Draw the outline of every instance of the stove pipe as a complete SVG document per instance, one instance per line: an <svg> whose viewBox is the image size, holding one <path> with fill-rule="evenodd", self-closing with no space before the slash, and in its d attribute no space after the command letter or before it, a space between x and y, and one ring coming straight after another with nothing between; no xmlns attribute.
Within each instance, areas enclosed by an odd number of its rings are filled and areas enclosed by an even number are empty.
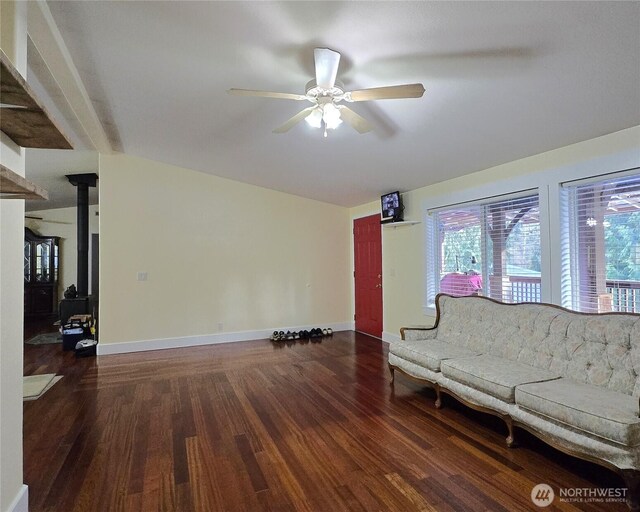
<svg viewBox="0 0 640 512"><path fill-rule="evenodd" d="M77 289L79 298L88 296L88 272L89 232L89 187L95 187L98 176L94 173L88 173L86 174L75 174L66 176L70 183L77 187Z"/></svg>

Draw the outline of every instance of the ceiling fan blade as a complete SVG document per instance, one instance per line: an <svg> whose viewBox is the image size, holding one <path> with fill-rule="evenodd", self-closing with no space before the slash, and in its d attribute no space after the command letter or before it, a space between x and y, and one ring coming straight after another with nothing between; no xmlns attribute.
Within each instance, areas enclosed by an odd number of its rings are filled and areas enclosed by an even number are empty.
<svg viewBox="0 0 640 512"><path fill-rule="evenodd" d="M232 88L227 91L229 94L239 96L247 96L262 97L280 99L284 99L297 100L299 101L308 99L303 95L288 93L271 92L267 91L252 90L240 89Z"/></svg>
<svg viewBox="0 0 640 512"><path fill-rule="evenodd" d="M317 109L317 106L313 106L305 109L301 111L292 117L286 122L281 126L273 130L273 133L284 133L288 131L311 114L313 110Z"/></svg>
<svg viewBox="0 0 640 512"><path fill-rule="evenodd" d="M364 118L349 108L343 105L338 106L341 115L341 119L343 120L361 134L366 133L372 130L373 126Z"/></svg>
<svg viewBox="0 0 640 512"><path fill-rule="evenodd" d="M46 223L69 225L74 224L71 222L59 221L53 220L49 220L45 219L42 217L33 216L29 215L25 215L25 219L29 219L36 220Z"/></svg>
<svg viewBox="0 0 640 512"><path fill-rule="evenodd" d="M0 103L0 109L5 109L3 108L12 109L28 109L29 107L22 105L9 104L5 103Z"/></svg>
<svg viewBox="0 0 640 512"><path fill-rule="evenodd" d="M315 48L314 51L315 64L316 80L316 86L326 89L330 89L334 86L340 61L340 53L334 51L326 48Z"/></svg>
<svg viewBox="0 0 640 512"><path fill-rule="evenodd" d="M418 98L422 97L425 91L424 86L420 83L410 84L383 87L351 91L350 94L351 101L362 101L386 99Z"/></svg>

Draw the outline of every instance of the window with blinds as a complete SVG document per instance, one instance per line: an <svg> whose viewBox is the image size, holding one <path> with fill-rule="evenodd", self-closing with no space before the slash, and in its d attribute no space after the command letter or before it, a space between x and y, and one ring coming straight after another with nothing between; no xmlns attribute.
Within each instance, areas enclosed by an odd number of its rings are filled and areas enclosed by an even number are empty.
<svg viewBox="0 0 640 512"><path fill-rule="evenodd" d="M539 204L538 194L528 194L448 207L428 212L427 242L431 250L427 265L427 300L432 304L436 294L440 292L458 296L475 295L484 295L506 302L541 302L541 262Z"/></svg>
<svg viewBox="0 0 640 512"><path fill-rule="evenodd" d="M564 306L581 312L640 312L640 168L604 178L593 179L563 184L561 198L562 230L561 234L562 250L562 301Z"/></svg>

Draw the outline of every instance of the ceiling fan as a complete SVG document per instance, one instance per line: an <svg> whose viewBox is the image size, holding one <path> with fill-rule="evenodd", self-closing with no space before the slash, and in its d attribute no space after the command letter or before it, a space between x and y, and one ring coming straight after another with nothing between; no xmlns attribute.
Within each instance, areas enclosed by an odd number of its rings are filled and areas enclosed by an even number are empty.
<svg viewBox="0 0 640 512"><path fill-rule="evenodd" d="M424 86L420 83L391 86L349 91L345 91L342 83L336 80L341 54L327 48L315 48L314 53L316 78L307 83L304 94L300 94L273 92L232 88L228 90L229 94L240 96L253 96L280 99L287 99L300 101L307 100L313 105L305 108L272 132L277 133L284 133L288 131L304 119L312 127L324 129L323 134L327 138L327 130L336 128L344 121L361 134L372 130L373 126L368 121L341 102L355 102L384 99L421 98L425 90Z"/></svg>

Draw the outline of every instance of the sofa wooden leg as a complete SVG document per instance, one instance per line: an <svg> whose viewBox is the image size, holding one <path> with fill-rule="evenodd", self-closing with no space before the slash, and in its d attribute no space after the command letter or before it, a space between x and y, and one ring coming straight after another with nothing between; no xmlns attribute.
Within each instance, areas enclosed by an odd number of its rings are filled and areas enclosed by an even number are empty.
<svg viewBox="0 0 640 512"><path fill-rule="evenodd" d="M442 402L442 398L440 386L437 385L436 384L434 388L436 393L436 398L435 405L436 409L441 409L443 405Z"/></svg>
<svg viewBox="0 0 640 512"><path fill-rule="evenodd" d="M390 384L392 385L394 384L395 376L395 368L390 364L388 364L388 367L391 374L391 380Z"/></svg>
<svg viewBox="0 0 640 512"><path fill-rule="evenodd" d="M626 493L627 504L630 510L635 512L640 511L640 470L624 469L620 471L620 472L627 487L627 495Z"/></svg>
<svg viewBox="0 0 640 512"><path fill-rule="evenodd" d="M507 426L508 430L508 435L506 439L506 444L508 448L512 448L517 447L517 442L515 438L515 433L513 424L513 420L509 417L503 417L504 420Z"/></svg>

